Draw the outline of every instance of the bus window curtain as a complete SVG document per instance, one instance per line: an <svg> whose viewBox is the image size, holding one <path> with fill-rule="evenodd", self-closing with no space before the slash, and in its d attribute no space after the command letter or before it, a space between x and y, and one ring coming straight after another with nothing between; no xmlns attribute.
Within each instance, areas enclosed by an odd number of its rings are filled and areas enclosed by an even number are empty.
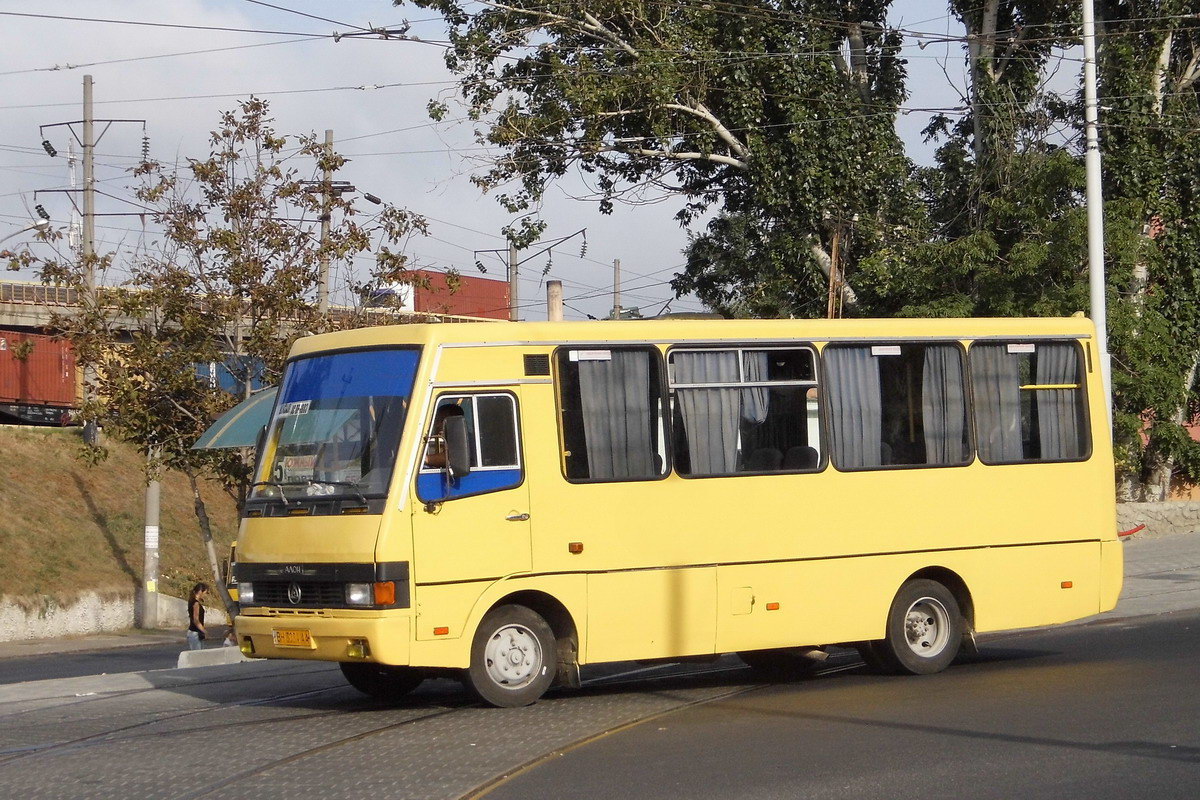
<svg viewBox="0 0 1200 800"><path fill-rule="evenodd" d="M931 345L924 348L924 359L922 373L922 419L927 464L962 464L967 454L965 443L966 411L961 358L957 348L946 345Z"/></svg>
<svg viewBox="0 0 1200 800"><path fill-rule="evenodd" d="M739 390L735 388L693 389L678 389L676 396L683 419L692 474L729 474L736 471L738 451L738 417L746 412L739 407ZM675 383L737 383L739 379L737 353L732 351L710 351L706 352L681 352L673 354Z"/></svg>
<svg viewBox="0 0 1200 800"><path fill-rule="evenodd" d="M651 434L650 381L649 354L645 352L613 350L609 360L579 360L579 377L584 433L591 479L647 478L656 475Z"/></svg>
<svg viewBox="0 0 1200 800"><path fill-rule="evenodd" d="M1020 461L1024 458L1021 431L1019 356L1008 353L1005 345L975 345L971 351L972 375L974 384L977 433L980 454L984 460L995 463Z"/></svg>
<svg viewBox="0 0 1200 800"><path fill-rule="evenodd" d="M1047 389L1035 391L1041 447L1041 458L1048 460L1057 460L1079 458L1082 454L1080 430L1081 404L1081 392L1076 389ZM1067 343L1039 344L1037 348L1036 379L1037 384L1072 384L1079 382L1077 352L1073 345Z"/></svg>
<svg viewBox="0 0 1200 800"><path fill-rule="evenodd" d="M769 389L763 386L747 388L742 390L742 405L741 416L744 421L753 425L760 425L767 419L769 404ZM768 353L764 351L744 353L745 382L765 382L768 378Z"/></svg>
<svg viewBox="0 0 1200 800"><path fill-rule="evenodd" d="M826 350L829 380L827 389L832 425L831 431L833 451L837 466L841 468L876 467L882 465L882 413L881 390L878 359L871 355L870 347L833 347Z"/></svg>

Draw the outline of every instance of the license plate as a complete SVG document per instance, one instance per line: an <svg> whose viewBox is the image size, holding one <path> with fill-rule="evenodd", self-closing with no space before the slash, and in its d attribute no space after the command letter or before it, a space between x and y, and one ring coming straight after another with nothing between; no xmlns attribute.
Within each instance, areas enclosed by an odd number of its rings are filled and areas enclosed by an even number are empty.
<svg viewBox="0 0 1200 800"><path fill-rule="evenodd" d="M313 646L312 636L308 630L300 629L275 629L273 632L273 641L276 646L283 647L292 647L307 648L311 649Z"/></svg>

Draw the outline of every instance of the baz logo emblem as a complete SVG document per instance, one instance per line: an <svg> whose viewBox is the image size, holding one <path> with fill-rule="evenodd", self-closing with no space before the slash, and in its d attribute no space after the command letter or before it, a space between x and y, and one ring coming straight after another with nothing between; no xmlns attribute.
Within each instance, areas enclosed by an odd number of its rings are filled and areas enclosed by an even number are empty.
<svg viewBox="0 0 1200 800"><path fill-rule="evenodd" d="M300 603L302 599L302 591L300 586L297 582L293 582L288 585L287 595L288 599L291 604L296 605Z"/></svg>

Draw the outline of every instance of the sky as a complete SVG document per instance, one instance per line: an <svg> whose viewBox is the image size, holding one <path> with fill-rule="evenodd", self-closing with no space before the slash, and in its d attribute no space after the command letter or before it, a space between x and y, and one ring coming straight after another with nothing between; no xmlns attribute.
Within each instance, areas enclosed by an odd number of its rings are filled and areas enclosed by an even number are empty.
<svg viewBox="0 0 1200 800"><path fill-rule="evenodd" d="M56 226L65 225L72 209L66 194L34 191L68 187L68 128L55 126L43 132L60 154L52 159L42 148L39 126L80 119L83 75L93 75L96 118L146 120L112 124L96 147L97 213L136 212L128 169L139 159L145 134L152 157L167 162L208 153L208 136L220 113L252 94L269 100L278 132L290 135L334 130L335 148L350 161L336 177L429 219L430 236L412 240L408 249L417 266L477 275L475 251L505 247L500 230L513 220L491 196L485 196L468 179L481 168L479 149L466 123L431 124L425 110L430 98L453 96L454 80L444 68L440 46L411 41L327 37L355 26L396 26L407 19L411 36L444 41L444 25L435 14L410 6L396 8L387 0L270 0L276 8L246 0L43 0L36 4L0 0L0 14L33 13L70 19L2 16L6 46L0 50L0 239L30 223L35 203L43 204ZM681 269L687 235L672 218L680 203L619 206L612 215L601 215L595 203L579 199L588 188L577 176L550 190L540 214L547 223L546 242L586 228L587 247L581 258L579 236L554 250L549 276L563 281L567 318L602 317L612 308L613 259L621 259L623 307L638 306L645 313L703 310L696 297L673 298L668 280ZM912 35L905 40L912 109L960 106L964 82L961 46ZM912 31L961 36L961 25L935 0L895 0L890 21ZM97 219L97 252L126 252L144 235L140 216L105 216ZM522 318L545 319L544 256L521 267ZM913 110L896 121L912 159L928 164L932 150L919 135L931 112ZM269 34L88 22L78 17L273 31ZM484 254L488 277L503 278L503 263ZM34 280L34 274L5 273L0 279ZM26 235L16 235L1 247L19 245ZM308 18L304 14L329 18L345 25ZM109 281L121 278L120 260Z"/></svg>

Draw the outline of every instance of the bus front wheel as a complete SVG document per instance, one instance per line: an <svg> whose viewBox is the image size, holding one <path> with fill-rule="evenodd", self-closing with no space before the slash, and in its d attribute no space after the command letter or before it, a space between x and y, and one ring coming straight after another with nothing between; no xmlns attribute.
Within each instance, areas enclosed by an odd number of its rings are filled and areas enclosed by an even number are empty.
<svg viewBox="0 0 1200 800"><path fill-rule="evenodd" d="M385 700L398 700L414 690L423 682L425 676L420 672L409 667L393 666L365 662L340 662L341 671L349 684L361 692L375 698Z"/></svg>
<svg viewBox="0 0 1200 800"><path fill-rule="evenodd" d="M903 584L889 609L885 639L877 644L876 650L894 671L911 674L931 674L942 671L953 661L960 647L963 634L963 623L959 606L953 594L942 584L926 579L916 579Z"/></svg>
<svg viewBox="0 0 1200 800"><path fill-rule="evenodd" d="M472 644L470 665L464 677L468 688L483 701L496 707L516 707L528 705L538 700L550 686L555 676L556 639L548 623L537 613L521 605L502 605L487 613L477 629Z"/></svg>

